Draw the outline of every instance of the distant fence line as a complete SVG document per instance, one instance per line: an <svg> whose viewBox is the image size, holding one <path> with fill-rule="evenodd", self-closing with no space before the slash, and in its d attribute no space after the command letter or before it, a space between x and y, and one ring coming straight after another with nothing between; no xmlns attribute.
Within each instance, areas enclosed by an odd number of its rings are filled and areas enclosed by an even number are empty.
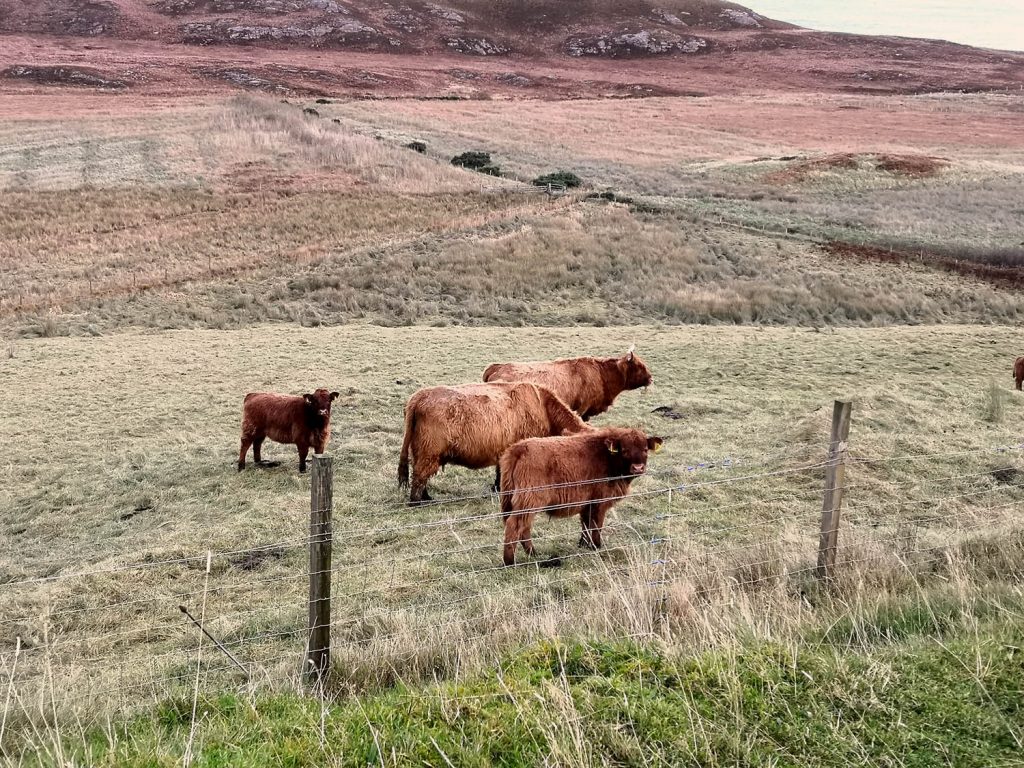
<svg viewBox="0 0 1024 768"><path fill-rule="evenodd" d="M1024 485L1010 466L931 479L933 486L965 480L984 485L891 502L914 513L879 518L877 506L858 506L849 472L879 465L986 456L1017 457L1024 442L978 450L959 450L875 457L850 455L851 404L836 401L828 445L818 459L806 460L807 447L762 457L707 459L678 466L670 483L656 470L633 493L620 497L630 508L609 518L605 548L559 554L560 571L544 567L551 561L528 560L512 568L503 565L493 533L502 517L494 492L439 499L413 508L397 503L382 505L383 520L350 523L338 529L333 518L334 496L345 491L334 483L332 458L318 455L312 459L309 533L252 547L9 580L0 589L0 692L10 690L5 707L30 719L42 700L59 705L130 703L146 692L156 697L200 679L231 686L305 677L314 684L349 674L348 664L372 664L372 657L414 656L417 643L429 644L447 633L465 643L501 638L505 648L547 631L572 635L582 621L606 621L591 610L596 601L611 610L636 611L635 625L610 628L629 635L656 632L673 589L688 581L742 588L769 580L806 578L828 583L846 570L891 552L922 561L943 557L949 544L929 540L930 525L945 525L962 537L986 530L1001 521L1019 525ZM567 542L564 525L532 537L535 543ZM944 503L977 504L969 516L944 512ZM742 499L715 500L714 492L749 487ZM802 488L765 489L768 482L797 477ZM133 584L121 586L110 600L102 585L130 576ZM257 570L279 560L291 572L260 575ZM720 472L680 483L679 473ZM710 498L696 518L692 511L697 498ZM898 490L921 483L916 479L889 484Z"/></svg>

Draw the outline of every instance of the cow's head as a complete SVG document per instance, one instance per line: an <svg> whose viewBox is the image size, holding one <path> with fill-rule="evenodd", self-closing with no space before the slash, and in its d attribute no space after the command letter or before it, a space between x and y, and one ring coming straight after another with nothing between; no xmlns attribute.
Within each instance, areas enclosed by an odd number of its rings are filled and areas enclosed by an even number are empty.
<svg viewBox="0 0 1024 768"><path fill-rule="evenodd" d="M331 411L332 402L339 396L339 392L330 392L323 388L318 388L311 394L307 394L303 395L307 409L321 420L325 422L329 420Z"/></svg>
<svg viewBox="0 0 1024 768"><path fill-rule="evenodd" d="M632 346L627 354L620 359L619 364L624 376L626 388L631 390L650 386L652 382L652 376L647 366L641 358L635 354Z"/></svg>
<svg viewBox="0 0 1024 768"><path fill-rule="evenodd" d="M615 476L640 475L646 472L649 452L660 452L664 439L653 435L649 437L639 430L629 430L622 433L609 436L605 441L605 446L612 459L611 463L614 468Z"/></svg>

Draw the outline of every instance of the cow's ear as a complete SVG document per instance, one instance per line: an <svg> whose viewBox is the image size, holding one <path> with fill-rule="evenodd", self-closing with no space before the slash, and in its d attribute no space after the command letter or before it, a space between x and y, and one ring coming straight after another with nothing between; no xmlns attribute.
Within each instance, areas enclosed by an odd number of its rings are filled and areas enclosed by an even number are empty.
<svg viewBox="0 0 1024 768"><path fill-rule="evenodd" d="M333 401L339 397L340 393L336 391L334 391L330 393L330 400Z"/></svg>
<svg viewBox="0 0 1024 768"><path fill-rule="evenodd" d="M657 453L661 451L664 442L664 438L656 436L652 436L647 439L648 450Z"/></svg>
<svg viewBox="0 0 1024 768"><path fill-rule="evenodd" d="M605 440L605 444L607 449L610 454L619 454L621 451L621 447L618 441L610 438Z"/></svg>
<svg viewBox="0 0 1024 768"><path fill-rule="evenodd" d="M314 395L308 393L303 395L303 398L305 402L311 405L315 405L315 399Z"/></svg>

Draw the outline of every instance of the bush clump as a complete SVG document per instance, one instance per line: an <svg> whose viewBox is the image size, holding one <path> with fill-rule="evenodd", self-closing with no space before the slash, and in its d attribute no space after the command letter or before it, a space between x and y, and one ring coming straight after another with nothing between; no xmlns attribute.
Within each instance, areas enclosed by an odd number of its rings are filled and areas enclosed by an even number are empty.
<svg viewBox="0 0 1024 768"><path fill-rule="evenodd" d="M493 167L490 153L481 151L469 151L456 156L452 158L451 163L453 165L476 170L480 170L486 167Z"/></svg>
<svg viewBox="0 0 1024 768"><path fill-rule="evenodd" d="M532 181L533 185L542 187L553 186L560 186L566 188L576 188L582 186L582 180L574 173L568 171L561 170L539 176Z"/></svg>
<svg viewBox="0 0 1024 768"><path fill-rule="evenodd" d="M406 143L405 147L421 154L425 154L427 149L427 143L420 141L412 141L407 144Z"/></svg>
<svg viewBox="0 0 1024 768"><path fill-rule="evenodd" d="M477 151L469 151L456 156L452 158L451 163L454 165L477 171L484 174L497 177L501 176L501 171L500 167L492 163L491 157L489 152Z"/></svg>

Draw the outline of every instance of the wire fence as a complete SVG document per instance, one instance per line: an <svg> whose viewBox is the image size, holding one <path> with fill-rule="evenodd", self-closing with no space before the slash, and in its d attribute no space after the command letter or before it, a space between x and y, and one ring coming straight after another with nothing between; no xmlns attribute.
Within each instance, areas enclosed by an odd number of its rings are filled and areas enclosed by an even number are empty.
<svg viewBox="0 0 1024 768"><path fill-rule="evenodd" d="M635 479L630 493L606 492L619 477L537 487L613 506L602 531L603 547L595 550L576 517L546 519L546 511L574 512L572 498L514 513L537 518L532 543L537 553L511 568L502 562L505 522L498 493L460 495L414 507L386 501L353 519L335 522L334 530L174 558L101 564L24 577L0 585L0 701L7 729L67 709L77 711L126 707L207 686L291 686L303 678L312 633L325 628L329 635L333 683L341 689L362 690L397 678L431 677L474 656L487 657L542 636L640 637L665 634L681 616L755 600L759 594L800 594L818 573L823 497L834 458L829 445L760 457L703 459ZM933 569L978 539L1020 531L1024 516L1024 476L1017 468L1024 443L982 449L882 456L845 455L843 483L830 489L846 499L839 522L836 573L854 573L860 581L884 580L894 567ZM312 617L323 596L311 593L312 576L329 575L331 619L320 626ZM326 567L310 572L310 551L326 543L332 546ZM954 460L961 471L923 471L938 458Z"/></svg>

